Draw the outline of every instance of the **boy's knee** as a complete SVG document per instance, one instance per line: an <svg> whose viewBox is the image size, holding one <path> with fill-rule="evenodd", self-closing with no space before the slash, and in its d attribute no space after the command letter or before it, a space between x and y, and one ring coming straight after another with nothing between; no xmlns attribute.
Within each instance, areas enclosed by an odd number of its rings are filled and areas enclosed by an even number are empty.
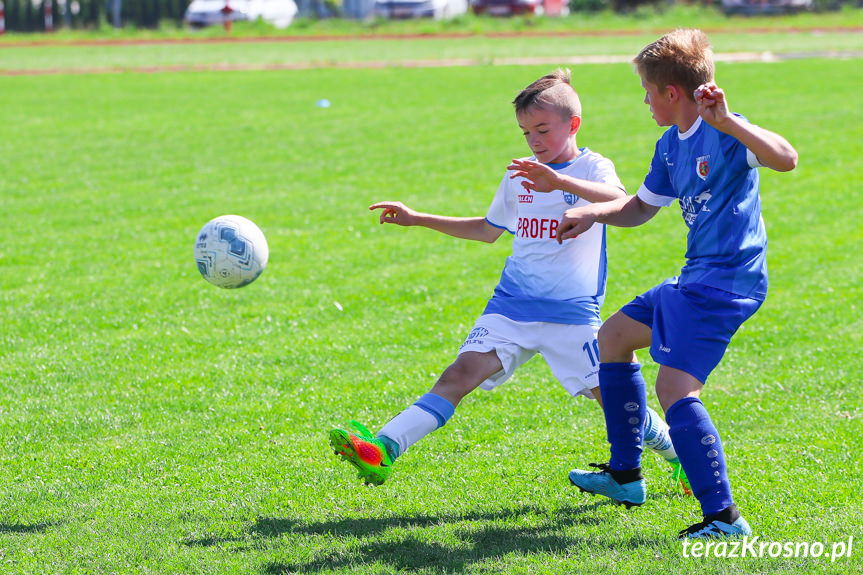
<svg viewBox="0 0 863 575"><path fill-rule="evenodd" d="M600 352L600 359L604 362L631 362L634 350L628 346L622 330L615 324L606 323L602 325L598 332L597 339Z"/></svg>

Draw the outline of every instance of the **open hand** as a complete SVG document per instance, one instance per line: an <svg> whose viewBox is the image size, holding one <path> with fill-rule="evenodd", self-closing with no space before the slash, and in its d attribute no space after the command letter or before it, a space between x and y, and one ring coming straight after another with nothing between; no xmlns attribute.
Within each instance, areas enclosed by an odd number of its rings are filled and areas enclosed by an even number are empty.
<svg viewBox="0 0 863 575"><path fill-rule="evenodd" d="M559 189L558 176L554 170L546 165L535 161L514 159L506 169L513 172L510 176L510 180L519 177L524 178L521 184L526 190L547 193Z"/></svg>

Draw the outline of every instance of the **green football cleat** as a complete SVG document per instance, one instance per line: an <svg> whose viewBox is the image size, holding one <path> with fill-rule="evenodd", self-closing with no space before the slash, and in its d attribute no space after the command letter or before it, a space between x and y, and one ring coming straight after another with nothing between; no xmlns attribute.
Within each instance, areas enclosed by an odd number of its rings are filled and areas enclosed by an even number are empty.
<svg viewBox="0 0 863 575"><path fill-rule="evenodd" d="M673 483L679 483L683 489L684 495L692 496L693 494L688 480L680 462L676 457L674 460L669 460L668 462L672 467L672 479Z"/></svg>
<svg viewBox="0 0 863 575"><path fill-rule="evenodd" d="M351 421L349 425L353 430L334 429L329 432L330 443L338 456L356 467L362 480L367 484L382 485L389 476L393 462L382 441L375 438L367 428L355 421Z"/></svg>

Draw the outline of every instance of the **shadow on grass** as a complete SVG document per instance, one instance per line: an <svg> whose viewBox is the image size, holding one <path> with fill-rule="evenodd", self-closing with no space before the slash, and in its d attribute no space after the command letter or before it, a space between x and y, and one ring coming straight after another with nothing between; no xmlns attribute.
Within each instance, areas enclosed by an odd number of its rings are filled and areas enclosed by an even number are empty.
<svg viewBox="0 0 863 575"><path fill-rule="evenodd" d="M49 528L58 524L51 522L49 523L19 524L10 524L0 523L0 533L17 533L22 534L43 533Z"/></svg>
<svg viewBox="0 0 863 575"><path fill-rule="evenodd" d="M296 572L304 573L335 570L345 567L361 565L383 565L388 573L423 569L442 574L462 572L471 565L513 553L522 556L537 554L559 555L591 543L588 539L560 534L568 527L575 525L599 525L603 520L590 512L612 504L604 501L587 506L567 507L553 511L533 505L524 505L514 508L454 515L428 515L356 518L311 523L285 518L259 518L242 534L223 537L205 537L183 541L185 545L193 547L221 546L226 543L234 543L236 552L261 548L261 540L279 538L286 534L326 535L335 538L359 539L359 545L338 545L305 562L274 562L264 566L264 573L271 575ZM431 540L435 535L427 536L423 529L449 525L456 542L446 544ZM531 516L531 526L515 525L513 521L526 516ZM634 549L650 542L642 540L633 540L628 543Z"/></svg>

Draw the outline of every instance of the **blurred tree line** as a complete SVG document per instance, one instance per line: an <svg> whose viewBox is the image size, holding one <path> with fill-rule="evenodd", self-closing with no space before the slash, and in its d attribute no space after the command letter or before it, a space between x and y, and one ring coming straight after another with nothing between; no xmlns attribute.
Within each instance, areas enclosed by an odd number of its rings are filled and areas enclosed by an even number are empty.
<svg viewBox="0 0 863 575"><path fill-rule="evenodd" d="M24 32L41 31L46 30L46 11L50 14L53 28L86 28L95 29L113 22L133 25L140 28L158 28L161 21L174 20L178 25L182 25L184 12L191 0L1 0L5 7L5 29ZM115 15L115 9L120 13Z"/></svg>

